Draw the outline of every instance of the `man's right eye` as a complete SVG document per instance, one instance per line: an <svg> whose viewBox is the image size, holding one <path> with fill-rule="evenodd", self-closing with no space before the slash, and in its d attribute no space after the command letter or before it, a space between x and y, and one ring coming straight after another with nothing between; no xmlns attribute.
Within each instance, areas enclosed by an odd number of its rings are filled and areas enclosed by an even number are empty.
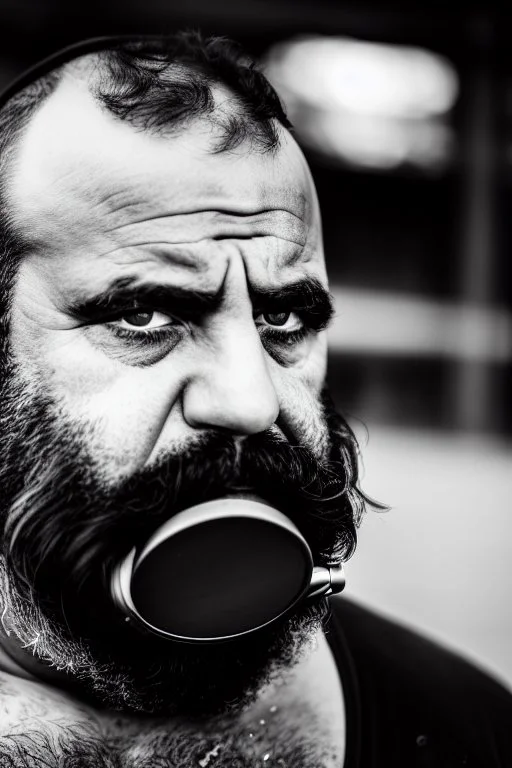
<svg viewBox="0 0 512 768"><path fill-rule="evenodd" d="M164 312L148 308L135 306L119 310L112 314L85 326L87 337L108 356L119 360L129 365L142 366L150 366L164 358L183 338L187 331L187 323Z"/></svg>
<svg viewBox="0 0 512 768"><path fill-rule="evenodd" d="M109 324L121 328L133 330L139 329L145 331L150 331L168 326L172 326L176 325L176 320L167 314L158 311L148 310L139 310L137 309L130 312L127 312L115 320L111 320Z"/></svg>

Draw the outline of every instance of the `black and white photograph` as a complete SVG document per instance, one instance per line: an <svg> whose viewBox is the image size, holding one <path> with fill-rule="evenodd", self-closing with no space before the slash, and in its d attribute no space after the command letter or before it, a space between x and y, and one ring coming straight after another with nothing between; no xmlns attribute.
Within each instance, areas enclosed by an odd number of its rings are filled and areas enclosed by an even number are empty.
<svg viewBox="0 0 512 768"><path fill-rule="evenodd" d="M59 0L1 0L0 31L0 768L512 768L512 267L512 14L496 4L398 4L328 0L112 0L75 5Z"/></svg>

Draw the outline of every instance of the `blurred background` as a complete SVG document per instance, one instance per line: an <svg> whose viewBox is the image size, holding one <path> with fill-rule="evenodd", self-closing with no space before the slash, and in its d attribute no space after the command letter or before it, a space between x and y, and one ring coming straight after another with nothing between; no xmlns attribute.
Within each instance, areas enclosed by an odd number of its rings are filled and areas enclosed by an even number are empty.
<svg viewBox="0 0 512 768"><path fill-rule="evenodd" d="M509 397L512 353L512 294L510 262L512 179L512 18L489 3L466 4L465 11L416 0L405 9L389 4L326 0L187 0L186 4L172 0L90 0L82 6L62 0L3 0L0 9L0 87L31 64L60 47L85 37L120 33L168 31L186 27L234 37L264 66L284 101L315 178L323 214L326 255L338 314L330 335L330 384L336 403L346 413L362 444L364 490L392 507L387 513L369 512L362 526L358 551L347 567L347 594L458 649L512 687L512 626L510 556L512 541L512 410Z"/></svg>

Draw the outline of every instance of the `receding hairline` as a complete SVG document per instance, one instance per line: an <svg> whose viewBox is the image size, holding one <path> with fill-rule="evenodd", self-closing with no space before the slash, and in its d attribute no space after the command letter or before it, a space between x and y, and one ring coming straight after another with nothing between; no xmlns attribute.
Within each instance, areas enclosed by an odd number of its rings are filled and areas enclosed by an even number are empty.
<svg viewBox="0 0 512 768"><path fill-rule="evenodd" d="M86 84L97 98L98 85L110 67L110 73L106 79L114 82L114 89L119 86L115 76L130 79L130 71L164 72L164 80L169 71L178 78L188 75L204 83L206 88L213 87L230 93L230 117L238 127L228 126L229 140L217 151L224 151L233 139L240 144L246 135L267 145L265 150L273 150L280 144L275 125L288 129L292 128L278 96L269 82L253 61L236 42L222 37L203 37L199 31L182 30L170 35L129 35L91 39L76 43L54 54L27 70L0 95L0 124L7 124L9 137L4 142L0 141L0 152L7 148L11 136L14 143L38 109L64 78L72 76ZM28 114L21 125L8 125L13 103L18 106L25 102ZM120 65L118 71L114 73L113 61ZM185 104L183 112L187 113L190 105ZM162 105L152 105L157 110ZM199 108L205 112L204 105Z"/></svg>
<svg viewBox="0 0 512 768"><path fill-rule="evenodd" d="M103 111L112 114L104 105L99 94L99 89L105 80L105 75L109 65L107 58L114 48L87 53L62 65L54 71L56 78L56 84L52 92L48 97L54 96L61 86L74 80L79 87L85 86L94 99L95 104ZM178 135L186 132L188 126L197 121L215 122L215 115L227 112L236 117L243 111L243 106L237 102L238 96L228 85L220 79L215 79L208 82L213 97L211 114L203 113L192 116L189 120L174 126L169 125L158 132L174 134ZM208 74L195 64L177 61L168 63L169 73L178 79L192 75L208 78ZM150 127L145 126L141 131L149 133L156 132ZM217 99L218 95L226 96L226 99Z"/></svg>
<svg viewBox="0 0 512 768"><path fill-rule="evenodd" d="M83 52L69 60L57 63L55 67L48 69L12 95L0 108L0 127L3 118L7 125L7 134L2 142L0 137L0 199L3 209L2 216L3 220L9 220L11 208L8 191L16 171L16 160L25 134L34 118L47 101L53 96L65 82L74 81L78 86L87 88L99 108L104 108L97 96L96 90L108 69L108 58L117 52L117 46L113 45L105 48ZM168 64L169 70L180 76L189 73L202 76L201 69L193 64L173 61ZM230 89L218 79L213 85L221 89ZM187 125L182 125L180 132L187 131Z"/></svg>

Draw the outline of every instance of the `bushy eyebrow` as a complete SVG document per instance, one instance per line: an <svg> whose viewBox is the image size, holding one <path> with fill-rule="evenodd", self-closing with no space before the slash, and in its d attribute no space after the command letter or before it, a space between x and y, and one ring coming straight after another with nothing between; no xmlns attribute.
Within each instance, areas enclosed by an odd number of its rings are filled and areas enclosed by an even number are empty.
<svg viewBox="0 0 512 768"><path fill-rule="evenodd" d="M223 283L217 291L206 291L159 283L141 282L134 278L122 278L114 281L103 291L93 296L72 302L68 309L77 319L93 322L100 322L119 313L128 311L136 307L150 308L176 315L184 319L197 319L216 311L222 302L224 287ZM317 330L326 327L334 312L332 300L329 293L316 278L306 277L286 285L269 289L250 288L250 296L255 312L273 312L298 311L307 316L309 324Z"/></svg>
<svg viewBox="0 0 512 768"><path fill-rule="evenodd" d="M72 303L69 308L73 315L84 320L99 321L113 315L117 312L126 311L135 307L149 307L189 317L207 314L216 310L222 301L223 285L216 292L195 290L166 284L146 282L142 284L137 278L121 278L115 280L101 292L93 296Z"/></svg>
<svg viewBox="0 0 512 768"><path fill-rule="evenodd" d="M309 324L318 331L327 326L334 313L333 301L329 293L317 278L306 277L278 288L261 290L255 289L250 290L251 299L255 310L267 312L299 311L307 316Z"/></svg>

